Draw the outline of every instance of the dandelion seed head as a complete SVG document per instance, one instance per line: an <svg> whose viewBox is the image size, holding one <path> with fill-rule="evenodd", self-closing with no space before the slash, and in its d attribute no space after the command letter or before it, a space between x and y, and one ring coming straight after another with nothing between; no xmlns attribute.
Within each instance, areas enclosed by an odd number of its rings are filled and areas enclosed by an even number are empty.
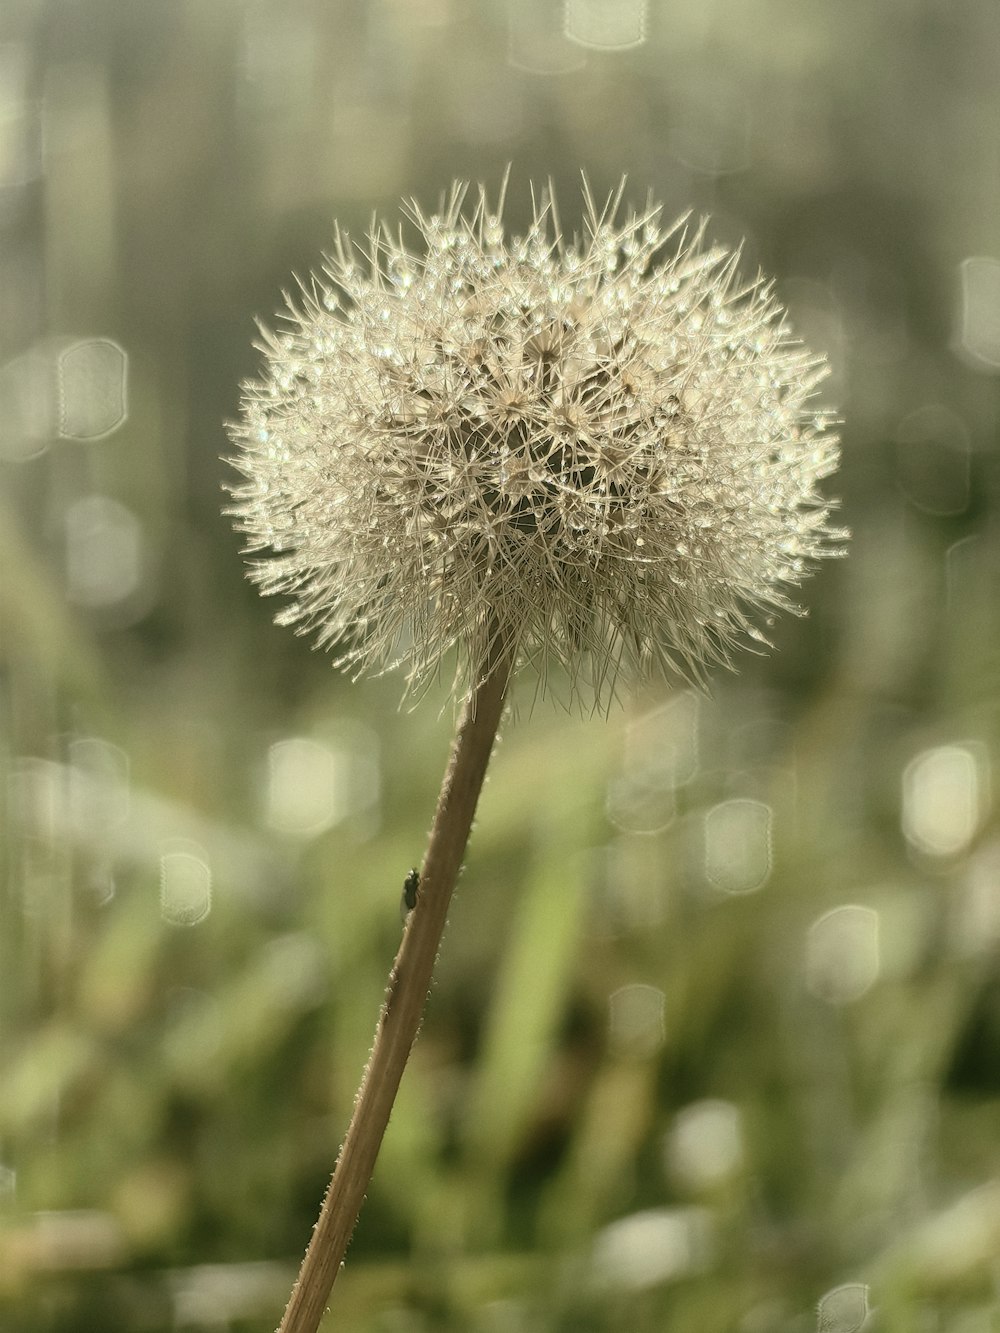
<svg viewBox="0 0 1000 1333"><path fill-rule="evenodd" d="M657 669L701 682L712 665L729 664L737 644L764 640L757 621L775 609L794 609L788 594L820 557L839 552L845 533L828 525L829 506L817 489L839 460L832 414L812 405L826 363L796 342L768 283L738 278L738 254L706 245L703 227L663 226L656 206L619 218L621 193L599 208L587 191L583 230L571 240L561 234L550 194L538 197L527 233L509 238L483 190L468 208L466 187L455 186L437 214L407 210L421 237L415 250L385 224L375 224L361 253L341 233L322 273L289 299L280 331L263 330L264 373L244 388L241 419L229 429L244 482L233 487L235 522L246 535L250 575L264 592L290 598L277 618L334 650L336 664L359 674L403 666L411 687L422 687L454 656L460 683L473 684L489 651L501 646L538 671L542 693L560 678L571 692L605 703L622 681Z"/></svg>

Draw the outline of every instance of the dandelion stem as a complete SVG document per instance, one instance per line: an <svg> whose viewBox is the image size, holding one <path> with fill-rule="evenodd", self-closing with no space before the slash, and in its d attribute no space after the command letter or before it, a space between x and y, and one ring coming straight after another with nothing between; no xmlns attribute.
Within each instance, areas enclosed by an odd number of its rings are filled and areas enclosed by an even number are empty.
<svg viewBox="0 0 1000 1333"><path fill-rule="evenodd" d="M355 1102L354 1111L322 1208L278 1333L316 1333L355 1226L368 1187L405 1065L420 1025L452 895L462 863L472 823L503 708L511 667L511 656L497 647L495 639L484 675L464 707L440 793L421 874L417 902L409 915L401 944L391 970L372 1050Z"/></svg>

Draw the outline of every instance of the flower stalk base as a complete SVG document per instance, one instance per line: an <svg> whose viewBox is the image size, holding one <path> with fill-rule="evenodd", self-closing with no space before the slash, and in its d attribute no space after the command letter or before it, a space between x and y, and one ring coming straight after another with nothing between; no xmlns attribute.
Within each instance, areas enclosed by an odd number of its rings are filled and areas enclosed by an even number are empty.
<svg viewBox="0 0 1000 1333"><path fill-rule="evenodd" d="M322 1208L278 1333L316 1333L359 1215L410 1050L419 1029L430 988L434 966L502 712L511 670L511 658L493 653L486 672L464 707L439 798L420 878L419 895L407 923L390 975L371 1054L355 1101L354 1112Z"/></svg>

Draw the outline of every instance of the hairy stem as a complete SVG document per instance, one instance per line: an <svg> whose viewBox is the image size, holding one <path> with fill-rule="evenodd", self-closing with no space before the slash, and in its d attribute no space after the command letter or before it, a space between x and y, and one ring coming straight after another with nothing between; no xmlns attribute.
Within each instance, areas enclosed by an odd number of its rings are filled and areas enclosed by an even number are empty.
<svg viewBox="0 0 1000 1333"><path fill-rule="evenodd" d="M277 1333L316 1333L360 1212L407 1059L421 1022L450 901L463 859L475 811L500 719L511 668L510 657L491 653L486 673L464 708L441 789L421 874L417 902L410 914L390 976L371 1054L356 1098L354 1112L318 1220Z"/></svg>

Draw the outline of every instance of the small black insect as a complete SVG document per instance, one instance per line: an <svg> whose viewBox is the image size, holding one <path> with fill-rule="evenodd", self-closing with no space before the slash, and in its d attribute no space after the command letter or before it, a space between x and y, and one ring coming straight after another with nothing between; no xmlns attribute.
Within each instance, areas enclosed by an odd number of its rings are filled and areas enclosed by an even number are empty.
<svg viewBox="0 0 1000 1333"><path fill-rule="evenodd" d="M412 867L405 878L400 907L401 920L405 923L409 913L415 907L419 890L420 876L419 871Z"/></svg>

